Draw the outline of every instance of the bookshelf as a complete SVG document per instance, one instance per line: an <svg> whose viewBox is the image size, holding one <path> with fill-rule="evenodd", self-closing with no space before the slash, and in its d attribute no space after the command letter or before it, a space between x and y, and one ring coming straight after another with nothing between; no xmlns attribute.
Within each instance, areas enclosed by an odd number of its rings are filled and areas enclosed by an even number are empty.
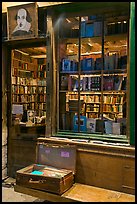
<svg viewBox="0 0 137 204"><path fill-rule="evenodd" d="M108 121L116 123L124 118L123 113L124 100L126 96L127 86L126 82L127 80L127 50L128 34L127 36L128 28L128 21L127 16L118 16L112 17L106 15L104 22L104 40L102 36L102 23L101 16L98 15L94 16L85 16L81 17L81 21L78 25L78 17L74 18L64 19L64 24L66 28L65 33L61 31L59 40L60 44L60 49L59 58L60 62L59 67L59 87L60 99L65 93L64 102L66 105L63 114L68 114L69 110L68 103L72 100L84 100L84 107L80 110L76 110L75 115L80 111L80 115L84 116L88 119L99 119L104 121ZM80 39L78 35L79 25L81 29ZM67 33L67 22L69 22L69 28ZM72 124L69 130L73 131ZM66 123L68 123L68 119L66 119ZM121 124L119 124L119 128L121 128ZM104 129L102 133L106 133ZM71 33L70 29L71 26Z"/></svg>
<svg viewBox="0 0 137 204"><path fill-rule="evenodd" d="M27 55L21 53L21 52L14 50L12 50L12 99L12 104L18 104L23 105L23 109L26 110L32 110L34 111L36 116L40 117L42 116L46 116L46 66L45 62L42 64L39 63L38 59L36 59Z"/></svg>

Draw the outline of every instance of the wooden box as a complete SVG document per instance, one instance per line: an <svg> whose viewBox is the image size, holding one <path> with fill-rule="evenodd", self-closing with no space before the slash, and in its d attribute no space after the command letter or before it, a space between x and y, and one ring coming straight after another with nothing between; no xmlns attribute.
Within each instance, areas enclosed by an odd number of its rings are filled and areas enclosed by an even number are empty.
<svg viewBox="0 0 137 204"><path fill-rule="evenodd" d="M61 195L63 193L67 190L73 185L74 181L75 170L76 156L76 146L74 145L65 145L51 144L43 143L39 142L41 143L37 143L36 159L36 163L28 166L16 172L16 184L22 186L40 190L49 192Z"/></svg>

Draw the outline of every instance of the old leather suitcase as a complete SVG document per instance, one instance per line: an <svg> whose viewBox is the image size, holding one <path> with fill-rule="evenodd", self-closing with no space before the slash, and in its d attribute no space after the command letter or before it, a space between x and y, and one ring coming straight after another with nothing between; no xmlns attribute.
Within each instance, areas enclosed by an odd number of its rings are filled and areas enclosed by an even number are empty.
<svg viewBox="0 0 137 204"><path fill-rule="evenodd" d="M76 156L76 146L74 145L65 145L51 144L39 142L38 144L37 142L36 155L36 163L26 167L20 170L16 171L16 184L22 186L40 190L50 192L61 195L63 193L67 190L73 185L74 181L75 170Z"/></svg>

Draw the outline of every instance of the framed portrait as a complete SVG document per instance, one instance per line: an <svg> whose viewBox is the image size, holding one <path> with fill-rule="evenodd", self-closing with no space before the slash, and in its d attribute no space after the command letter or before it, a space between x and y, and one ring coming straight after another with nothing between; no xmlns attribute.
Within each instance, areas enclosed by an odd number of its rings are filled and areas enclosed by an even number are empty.
<svg viewBox="0 0 137 204"><path fill-rule="evenodd" d="M10 7L7 8L7 26L8 36L8 40L17 39L27 38L36 37L38 36L38 7L36 3L36 2L34 3L26 4Z"/></svg>
<svg viewBox="0 0 137 204"><path fill-rule="evenodd" d="M27 121L31 121L34 125L35 123L35 111L33 110L28 110L27 113Z"/></svg>

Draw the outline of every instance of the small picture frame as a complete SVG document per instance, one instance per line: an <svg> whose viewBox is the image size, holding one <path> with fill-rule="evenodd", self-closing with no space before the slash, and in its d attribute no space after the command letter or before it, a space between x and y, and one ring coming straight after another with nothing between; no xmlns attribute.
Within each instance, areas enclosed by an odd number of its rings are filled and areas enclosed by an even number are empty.
<svg viewBox="0 0 137 204"><path fill-rule="evenodd" d="M28 122L31 121L34 125L35 123L35 111L33 110L28 110L27 113L27 118Z"/></svg>
<svg viewBox="0 0 137 204"><path fill-rule="evenodd" d="M37 37L38 35L38 6L36 2L35 2L33 3L32 3L20 5L9 7L7 9L7 26L8 36L8 40L15 39L22 39L26 38Z"/></svg>

